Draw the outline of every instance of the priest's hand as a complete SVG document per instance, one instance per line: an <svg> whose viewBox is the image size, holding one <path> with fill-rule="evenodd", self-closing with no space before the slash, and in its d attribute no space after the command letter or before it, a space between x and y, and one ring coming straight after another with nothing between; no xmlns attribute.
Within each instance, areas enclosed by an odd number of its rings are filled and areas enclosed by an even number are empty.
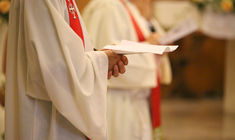
<svg viewBox="0 0 235 140"><path fill-rule="evenodd" d="M157 45L159 44L159 41L158 41L161 36L157 33L152 33L147 39L146 41L150 44Z"/></svg>
<svg viewBox="0 0 235 140"><path fill-rule="evenodd" d="M105 52L108 57L109 62L108 73L108 79L110 79L113 74L114 77L118 77L120 72L122 74L126 72L125 65L127 65L128 64L128 60L126 56L120 55L117 54L110 50L104 50L102 51L106 51Z"/></svg>

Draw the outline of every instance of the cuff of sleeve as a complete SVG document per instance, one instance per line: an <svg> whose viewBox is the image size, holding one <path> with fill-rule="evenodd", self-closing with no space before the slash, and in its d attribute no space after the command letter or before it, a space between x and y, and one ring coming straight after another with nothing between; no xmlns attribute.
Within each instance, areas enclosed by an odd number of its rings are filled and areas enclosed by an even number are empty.
<svg viewBox="0 0 235 140"><path fill-rule="evenodd" d="M100 51L90 51L92 52L87 52L87 55L91 58L92 58L93 61L96 61L96 63L94 63L99 69L101 73L101 75L105 76L106 80L107 79L108 69L108 58L106 54L104 53L106 52Z"/></svg>

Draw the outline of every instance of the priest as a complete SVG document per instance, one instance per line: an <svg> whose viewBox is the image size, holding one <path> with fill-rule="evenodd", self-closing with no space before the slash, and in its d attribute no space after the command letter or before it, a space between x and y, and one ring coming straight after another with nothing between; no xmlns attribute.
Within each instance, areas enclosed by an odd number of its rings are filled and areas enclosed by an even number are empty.
<svg viewBox="0 0 235 140"><path fill-rule="evenodd" d="M5 140L84 140L88 139L95 140L106 140L106 103L107 77L112 75L117 76L121 73L125 72L125 66L127 63L127 58L116 54L109 50L99 51L94 52L93 47L88 37L74 0L12 0L11 4L7 53L6 94L6 131Z"/></svg>

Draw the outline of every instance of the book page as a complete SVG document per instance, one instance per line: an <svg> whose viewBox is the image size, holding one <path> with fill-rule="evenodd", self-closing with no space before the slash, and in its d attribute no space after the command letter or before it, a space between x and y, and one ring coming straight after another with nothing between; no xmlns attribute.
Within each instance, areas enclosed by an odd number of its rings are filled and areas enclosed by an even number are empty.
<svg viewBox="0 0 235 140"><path fill-rule="evenodd" d="M146 53L150 53L157 54L161 55L168 52L172 52L176 50L178 47L178 45L152 45L143 43L139 43L131 41L124 40L118 45L109 45L104 47L104 49L110 49L117 53L118 54L131 54Z"/></svg>
<svg viewBox="0 0 235 140"><path fill-rule="evenodd" d="M194 20L190 18L188 19L187 19L182 22L176 26L174 27L162 37L159 39L159 43L163 45L168 44L170 44L190 34L196 31L197 29L198 31L198 26Z"/></svg>

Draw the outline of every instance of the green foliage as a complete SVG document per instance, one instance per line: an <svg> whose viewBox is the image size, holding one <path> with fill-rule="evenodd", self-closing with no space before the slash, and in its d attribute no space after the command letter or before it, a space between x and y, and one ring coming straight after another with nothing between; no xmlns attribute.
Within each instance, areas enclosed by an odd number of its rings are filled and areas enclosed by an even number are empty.
<svg viewBox="0 0 235 140"><path fill-rule="evenodd" d="M191 0L192 4L196 6L198 9L198 10L203 12L207 7L210 7L214 12L227 13L235 13L235 0Z"/></svg>
<svg viewBox="0 0 235 140"><path fill-rule="evenodd" d="M0 17L3 21L4 20L8 22L9 17L9 13L4 14L0 13Z"/></svg>
<svg viewBox="0 0 235 140"><path fill-rule="evenodd" d="M8 22L9 14L10 0L0 0L0 24L5 21L6 22Z"/></svg>

